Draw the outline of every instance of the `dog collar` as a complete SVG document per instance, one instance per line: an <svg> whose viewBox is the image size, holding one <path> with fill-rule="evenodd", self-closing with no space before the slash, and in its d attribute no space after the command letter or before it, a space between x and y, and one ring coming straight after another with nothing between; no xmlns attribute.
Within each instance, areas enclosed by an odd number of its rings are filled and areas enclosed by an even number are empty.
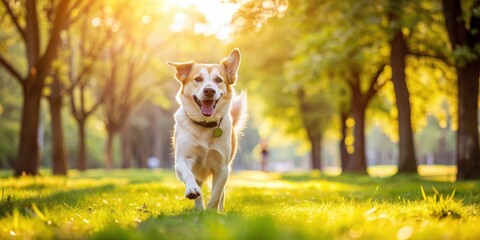
<svg viewBox="0 0 480 240"><path fill-rule="evenodd" d="M219 120L218 124L217 122L209 122L203 121L205 122L201 122L193 121L195 120L191 119L195 124L208 128L211 128L216 127L213 132L213 136L217 138L220 138L223 134L223 129L220 128L220 125L223 119L223 117Z"/></svg>
<svg viewBox="0 0 480 240"><path fill-rule="evenodd" d="M194 121L192 118L192 121L196 124L204 127L209 128L217 127L219 125L218 122L214 121L216 122L205 122L207 121L200 122Z"/></svg>

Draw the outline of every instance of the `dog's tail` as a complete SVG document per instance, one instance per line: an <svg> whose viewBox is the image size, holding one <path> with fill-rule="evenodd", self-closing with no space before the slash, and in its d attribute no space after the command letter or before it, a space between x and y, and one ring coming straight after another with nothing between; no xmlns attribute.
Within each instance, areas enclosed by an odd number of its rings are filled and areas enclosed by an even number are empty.
<svg viewBox="0 0 480 240"><path fill-rule="evenodd" d="M242 91L239 95L235 95L233 98L230 112L233 120L233 125L236 136L241 135L242 131L245 127L247 120L248 115L247 112L247 95L246 91Z"/></svg>

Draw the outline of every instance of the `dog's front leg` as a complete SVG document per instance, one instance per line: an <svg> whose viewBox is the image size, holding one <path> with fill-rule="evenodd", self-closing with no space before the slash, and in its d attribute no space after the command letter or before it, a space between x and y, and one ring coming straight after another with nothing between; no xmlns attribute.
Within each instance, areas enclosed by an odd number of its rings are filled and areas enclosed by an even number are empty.
<svg viewBox="0 0 480 240"><path fill-rule="evenodd" d="M201 196L201 189L199 185L197 183L195 177L192 172L192 166L194 162L194 160L193 159L183 158L179 158L176 162L176 163L175 167L177 176L184 182L186 186L185 197L189 199L196 199Z"/></svg>
<svg viewBox="0 0 480 240"><path fill-rule="evenodd" d="M200 196L194 200L194 205L197 210L204 210L205 208L204 201L203 203L203 198L204 197ZM201 190L202 184L203 186L203 181L197 180L196 181Z"/></svg>
<svg viewBox="0 0 480 240"><path fill-rule="evenodd" d="M219 203L225 186L228 179L229 174L229 170L228 167L223 167L219 169L213 174L212 185L212 189L211 198L207 205L207 208L214 209L218 210Z"/></svg>
<svg viewBox="0 0 480 240"><path fill-rule="evenodd" d="M225 186L224 188L221 195L218 207L218 212L223 212L224 210L224 204L226 195L225 190Z"/></svg>

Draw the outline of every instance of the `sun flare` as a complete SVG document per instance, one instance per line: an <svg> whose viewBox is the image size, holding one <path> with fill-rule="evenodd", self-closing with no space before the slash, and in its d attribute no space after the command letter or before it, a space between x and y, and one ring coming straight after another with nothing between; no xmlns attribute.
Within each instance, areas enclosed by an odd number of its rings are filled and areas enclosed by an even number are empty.
<svg viewBox="0 0 480 240"><path fill-rule="evenodd" d="M194 23L194 31L199 34L215 35L220 39L224 40L228 39L233 30L229 24L234 14L241 5L237 3L232 3L220 0L186 0L182 1L174 0L166 0L165 5L175 7L182 9L193 7L197 9L205 18L206 22L198 22ZM171 30L175 32L179 32L183 30L186 24L187 16L180 12L175 14L174 21L170 27Z"/></svg>

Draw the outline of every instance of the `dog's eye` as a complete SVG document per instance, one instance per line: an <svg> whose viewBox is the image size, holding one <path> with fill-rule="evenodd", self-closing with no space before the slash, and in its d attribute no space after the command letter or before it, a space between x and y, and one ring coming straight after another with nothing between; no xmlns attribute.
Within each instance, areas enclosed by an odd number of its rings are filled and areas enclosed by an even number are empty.
<svg viewBox="0 0 480 240"><path fill-rule="evenodd" d="M217 77L213 80L218 83L224 82L222 81L224 80L219 77Z"/></svg>
<svg viewBox="0 0 480 240"><path fill-rule="evenodd" d="M202 82L203 80L203 78L199 76L200 77L196 77L194 80L197 82Z"/></svg>

